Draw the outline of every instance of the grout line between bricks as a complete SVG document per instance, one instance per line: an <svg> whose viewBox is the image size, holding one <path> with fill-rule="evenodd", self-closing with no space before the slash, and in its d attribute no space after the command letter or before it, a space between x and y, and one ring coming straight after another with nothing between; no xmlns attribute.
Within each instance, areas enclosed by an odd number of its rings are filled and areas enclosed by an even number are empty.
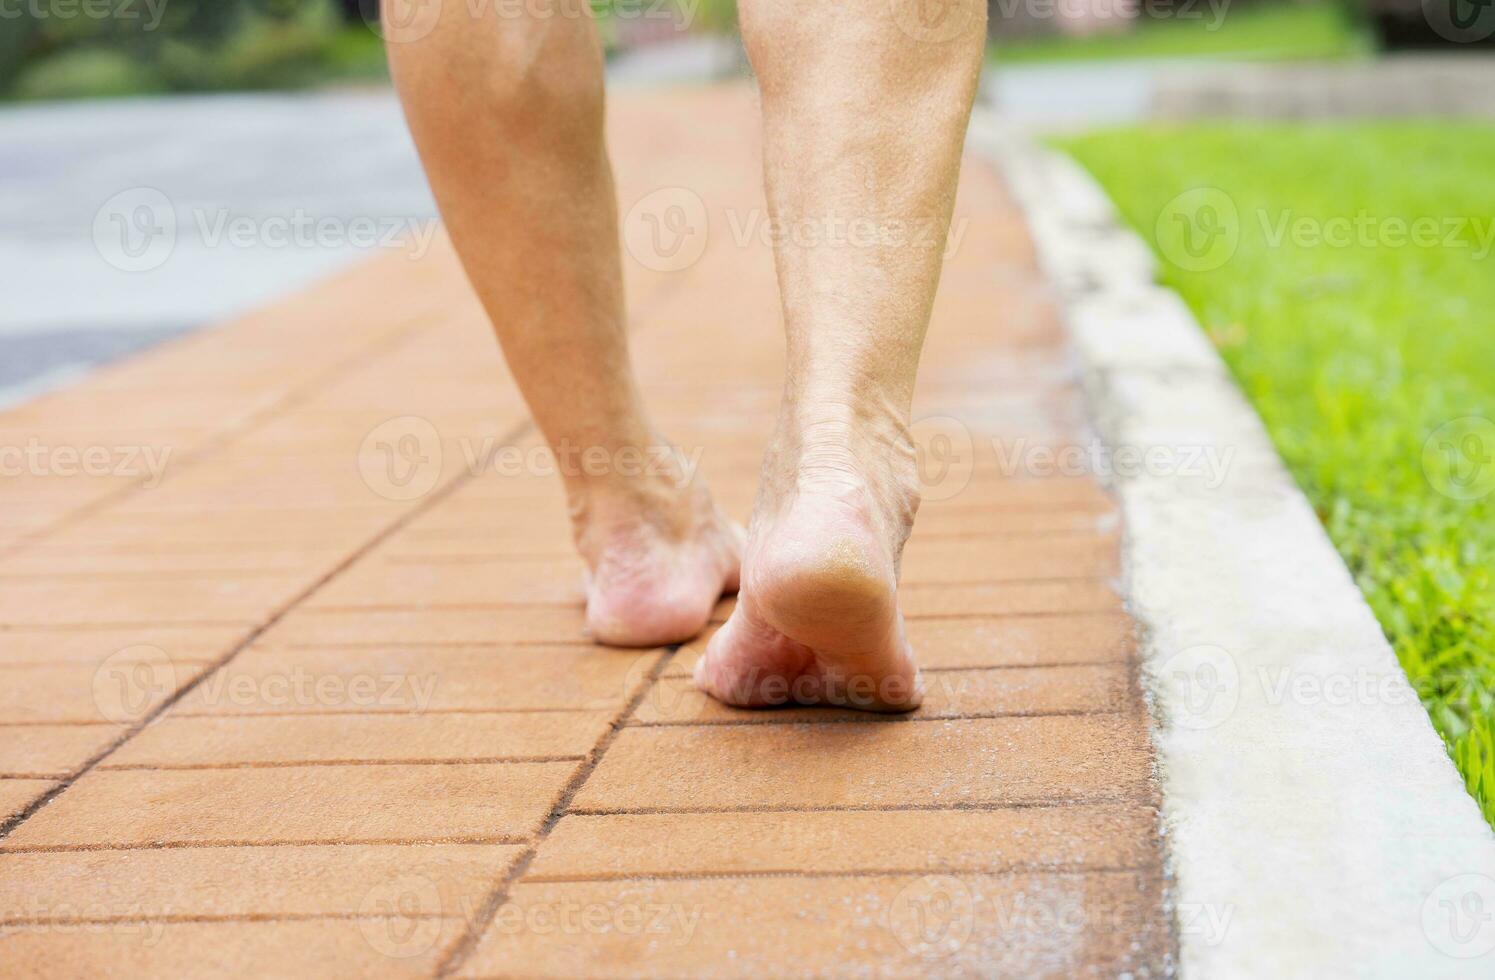
<svg viewBox="0 0 1495 980"><path fill-rule="evenodd" d="M568 816L603 816L748 813L865 812L926 812L1046 809L1121 804L1150 805L1154 802L1150 794L1100 793L1085 796L1041 798L1028 800L990 801L961 803L923 804L896 804L794 805L748 804L714 807L658 807L580 808L569 811Z"/></svg>
<svg viewBox="0 0 1495 980"><path fill-rule="evenodd" d="M100 772L151 771L183 771L328 767L350 767L402 765L408 766L522 764L575 762L584 761L585 755L538 755L534 756L514 756L446 758L298 760L293 761L271 760L214 763L148 764L102 764L97 767Z"/></svg>
<svg viewBox="0 0 1495 980"><path fill-rule="evenodd" d="M527 877L524 884L562 884L608 882L688 881L775 878L831 879L941 875L984 877L1003 877L1040 874L1060 876L1146 874L1162 874L1161 862L1136 865L1079 865L1023 864L992 868L960 868L948 867L926 868L852 869L833 871L815 871L784 869L685 872L609 873L594 875L542 875Z"/></svg>
<svg viewBox="0 0 1495 980"><path fill-rule="evenodd" d="M1130 709L1119 707L1099 709L1066 709L1025 711L1021 710L944 715L891 714L866 717L848 715L819 718L806 718L779 720L772 718L770 713L775 709L751 709L767 712L762 718L730 718L714 721L689 720L644 722L633 720L624 723L627 728L696 728L821 726L850 724L873 725L908 724L1015 718L1074 717L1100 717L1127 714ZM828 708L827 711L848 711L855 709ZM786 706L783 710L797 710L792 706Z"/></svg>
<svg viewBox="0 0 1495 980"><path fill-rule="evenodd" d="M641 684L596 744L589 761L581 765L564 788L528 849L500 880L484 901L464 932L441 957L435 972L435 977L447 977L457 970L473 952L513 886L520 881L556 824L569 812L573 800L638 707L648 695L678 651L677 646L671 648L652 665Z"/></svg>
<svg viewBox="0 0 1495 980"><path fill-rule="evenodd" d="M99 660L72 660L64 659L55 661L39 660L19 661L0 663L0 677L5 671L14 669L61 668L96 669ZM173 665L200 666L207 667L216 662L212 659L182 657L173 659ZM72 723L81 724L91 723L106 724L119 724L113 722L84 719ZM31 722L0 721L0 727L14 725L37 724ZM47 724L57 722L41 722Z"/></svg>
<svg viewBox="0 0 1495 980"><path fill-rule="evenodd" d="M217 713L206 711L184 711L175 713L172 719L197 718L232 720L277 717L322 717L353 716L371 718L386 716L399 717L434 715L468 715L555 714L599 713L608 709L604 707L580 707L459 708L361 709L314 708L228 713Z"/></svg>
<svg viewBox="0 0 1495 980"><path fill-rule="evenodd" d="M142 569L96 572L7 571L0 567L0 582L16 581L27 582L41 581L96 582L149 579L167 581L192 580L209 575L267 579L292 577L303 570L292 567L217 568L167 569Z"/></svg>
<svg viewBox="0 0 1495 980"><path fill-rule="evenodd" d="M70 776L0 824L0 842L4 841L13 831L155 720L225 666L260 637L284 619L303 602L405 526L437 505L474 478L470 469L459 473L444 485L437 488L350 553L330 570L284 604L266 620L254 628L212 666L175 691L103 749L88 759ZM527 417L509 430L500 442L513 442L524 436L532 427L531 421Z"/></svg>
<svg viewBox="0 0 1495 980"><path fill-rule="evenodd" d="M468 715L559 714L597 713L607 710L607 707L524 707L520 708L426 708L361 710L357 709L324 709L314 708L234 713L191 712L187 711L174 713L173 719L188 718L201 718L231 720L278 717L322 717L353 716L371 718L386 716L397 717L436 715Z"/></svg>
<svg viewBox="0 0 1495 980"><path fill-rule="evenodd" d="M400 326L356 353L332 365L268 405L231 425L184 455L174 466L174 472L192 467L282 414L289 408L328 388L330 380L352 370L420 333L436 328L440 318L425 315L414 315ZM0 549L0 561L23 552L60 530L132 496L149 480L144 476L70 511L53 521L19 537ZM0 839L7 831L0 827Z"/></svg>
<svg viewBox="0 0 1495 980"><path fill-rule="evenodd" d="M386 641L319 643L295 641L280 641L260 648L267 651L292 650L387 649L393 647L414 651L429 649L438 650L453 649L492 650L511 647L567 647L572 646L593 647L597 644L584 640L559 639L552 641L548 640L460 641L424 641L416 642ZM302 610L305 615L316 610Z"/></svg>
<svg viewBox="0 0 1495 980"><path fill-rule="evenodd" d="M111 722L106 720L92 719L57 719L53 720L27 721L10 721L0 722L0 729L9 728L50 727L119 727L125 723Z"/></svg>
<svg viewBox="0 0 1495 980"><path fill-rule="evenodd" d="M22 929L33 926L48 926L63 925L73 927L140 924L202 924L328 921L397 920L444 921L460 919L460 915L443 915L435 913L409 913L401 911L384 915L375 914L331 912L319 913L255 913L212 915L147 915L118 917L98 916L36 917L17 919L0 919L0 927Z"/></svg>
<svg viewBox="0 0 1495 980"><path fill-rule="evenodd" d="M144 850L237 848L256 847L420 846L443 844L460 844L521 846L530 843L530 837L523 835L457 835L442 837L408 838L343 838L215 839L191 841L161 841L110 843L0 846L0 860L10 854L135 851Z"/></svg>
<svg viewBox="0 0 1495 980"><path fill-rule="evenodd" d="M257 620L171 620L164 622L154 619L146 621L70 622L13 622L0 624L0 632L21 631L48 632L102 632L122 630L170 628L174 629L195 628L244 628L256 625ZM5 557L0 554L0 562Z"/></svg>
<svg viewBox="0 0 1495 980"><path fill-rule="evenodd" d="M308 608L302 612L307 615L331 614L335 615L380 613L385 612L500 611L520 609L574 609L582 597L579 590L577 596L570 599L472 603L417 602L406 604L397 603L370 605L319 605Z"/></svg>
<svg viewBox="0 0 1495 980"><path fill-rule="evenodd" d="M0 634L7 633L106 632L127 628L138 628L143 624L135 623L113 623L85 622L60 624L42 623L0 623ZM218 621L189 621L145 624L148 628L158 630L182 630L209 627L223 628L244 626L246 621Z"/></svg>
<svg viewBox="0 0 1495 980"><path fill-rule="evenodd" d="M0 780L24 780L47 781L55 781L66 778L67 773L61 773L53 772L51 773L0 773Z"/></svg>

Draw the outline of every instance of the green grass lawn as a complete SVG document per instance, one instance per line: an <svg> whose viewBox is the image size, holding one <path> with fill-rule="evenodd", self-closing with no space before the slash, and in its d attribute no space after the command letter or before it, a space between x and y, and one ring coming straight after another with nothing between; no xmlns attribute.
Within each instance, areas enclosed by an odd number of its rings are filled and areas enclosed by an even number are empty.
<svg viewBox="0 0 1495 980"><path fill-rule="evenodd" d="M1222 352L1368 599L1486 816L1495 823L1495 258L1494 127L1474 125L1401 123L1315 126L1213 124L1111 131L1061 141L1108 189L1125 217L1159 250L1163 281L1181 294ZM1230 228L1240 231L1231 255Z"/></svg>
<svg viewBox="0 0 1495 980"><path fill-rule="evenodd" d="M1074 38L1045 37L994 44L991 54L997 65L1068 60L1203 58L1231 58L1245 60L1294 60L1335 59L1370 52L1372 45L1368 31L1355 21L1343 5L1332 2L1299 3L1295 2L1267 3L1237 8L1224 0L1209 0L1180 0L1174 16L1141 18L1133 31Z"/></svg>

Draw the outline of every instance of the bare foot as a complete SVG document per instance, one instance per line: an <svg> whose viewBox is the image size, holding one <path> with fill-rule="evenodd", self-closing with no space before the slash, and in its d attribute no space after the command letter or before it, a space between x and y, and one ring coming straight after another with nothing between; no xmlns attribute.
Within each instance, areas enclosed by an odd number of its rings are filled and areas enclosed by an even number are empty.
<svg viewBox="0 0 1495 980"><path fill-rule="evenodd" d="M694 674L698 687L725 703L749 708L788 703L837 705L876 711L908 711L920 705L922 687L897 604L897 568L918 504L912 444L903 425L856 422L820 423L793 437L781 432L767 458L744 562L742 592L728 622L713 637Z"/></svg>
<svg viewBox="0 0 1495 980"><path fill-rule="evenodd" d="M658 646L684 642L702 631L721 595L737 590L744 531L721 514L699 478L689 483L677 473L642 477L587 488L570 494L575 542L589 569L587 580L587 626L596 640L609 645L635 647Z"/></svg>

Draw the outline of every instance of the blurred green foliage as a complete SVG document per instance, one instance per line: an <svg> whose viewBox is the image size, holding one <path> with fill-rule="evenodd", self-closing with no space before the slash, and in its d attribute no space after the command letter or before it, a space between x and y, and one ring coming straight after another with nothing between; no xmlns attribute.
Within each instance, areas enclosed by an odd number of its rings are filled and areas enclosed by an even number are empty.
<svg viewBox="0 0 1495 980"><path fill-rule="evenodd" d="M385 77L382 43L351 0L10 0L0 12L0 95L37 99L154 93L299 87L339 80L376 80ZM649 20L682 30L724 32L736 26L736 0L587 0L598 18L604 38L611 46L623 21ZM530 0L537 10L562 0Z"/></svg>
<svg viewBox="0 0 1495 980"><path fill-rule="evenodd" d="M13 95L25 98L58 98L143 92L187 91L298 86L318 77L344 24L341 8L329 0L30 0L11 9L20 16L6 18L7 45L0 49L0 79Z"/></svg>
<svg viewBox="0 0 1495 980"><path fill-rule="evenodd" d="M1195 0L1189 4L1171 4L1172 16L1142 15L1127 30L1079 36L1049 35L996 40L988 53L996 64L1135 59L1219 59L1248 61L1329 60L1372 54L1376 45L1359 5L1345 0L1260 0L1250 3Z"/></svg>

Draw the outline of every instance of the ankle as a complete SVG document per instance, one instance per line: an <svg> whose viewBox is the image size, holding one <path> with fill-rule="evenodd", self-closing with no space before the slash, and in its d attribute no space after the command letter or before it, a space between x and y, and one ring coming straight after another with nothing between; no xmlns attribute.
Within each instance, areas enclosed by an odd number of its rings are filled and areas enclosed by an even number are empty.
<svg viewBox="0 0 1495 980"><path fill-rule="evenodd" d="M846 498L864 497L894 529L911 525L919 503L917 454L906 413L886 404L853 405L834 401L791 412L786 435L789 451L785 460L794 467L789 480L797 492Z"/></svg>
<svg viewBox="0 0 1495 980"><path fill-rule="evenodd" d="M697 461L662 439L648 446L624 447L612 455L620 464L608 470L594 466L590 472L562 474L575 541L584 553L606 547L619 536L634 540L644 537L682 542L697 531L704 517L715 512L708 493L697 473Z"/></svg>

